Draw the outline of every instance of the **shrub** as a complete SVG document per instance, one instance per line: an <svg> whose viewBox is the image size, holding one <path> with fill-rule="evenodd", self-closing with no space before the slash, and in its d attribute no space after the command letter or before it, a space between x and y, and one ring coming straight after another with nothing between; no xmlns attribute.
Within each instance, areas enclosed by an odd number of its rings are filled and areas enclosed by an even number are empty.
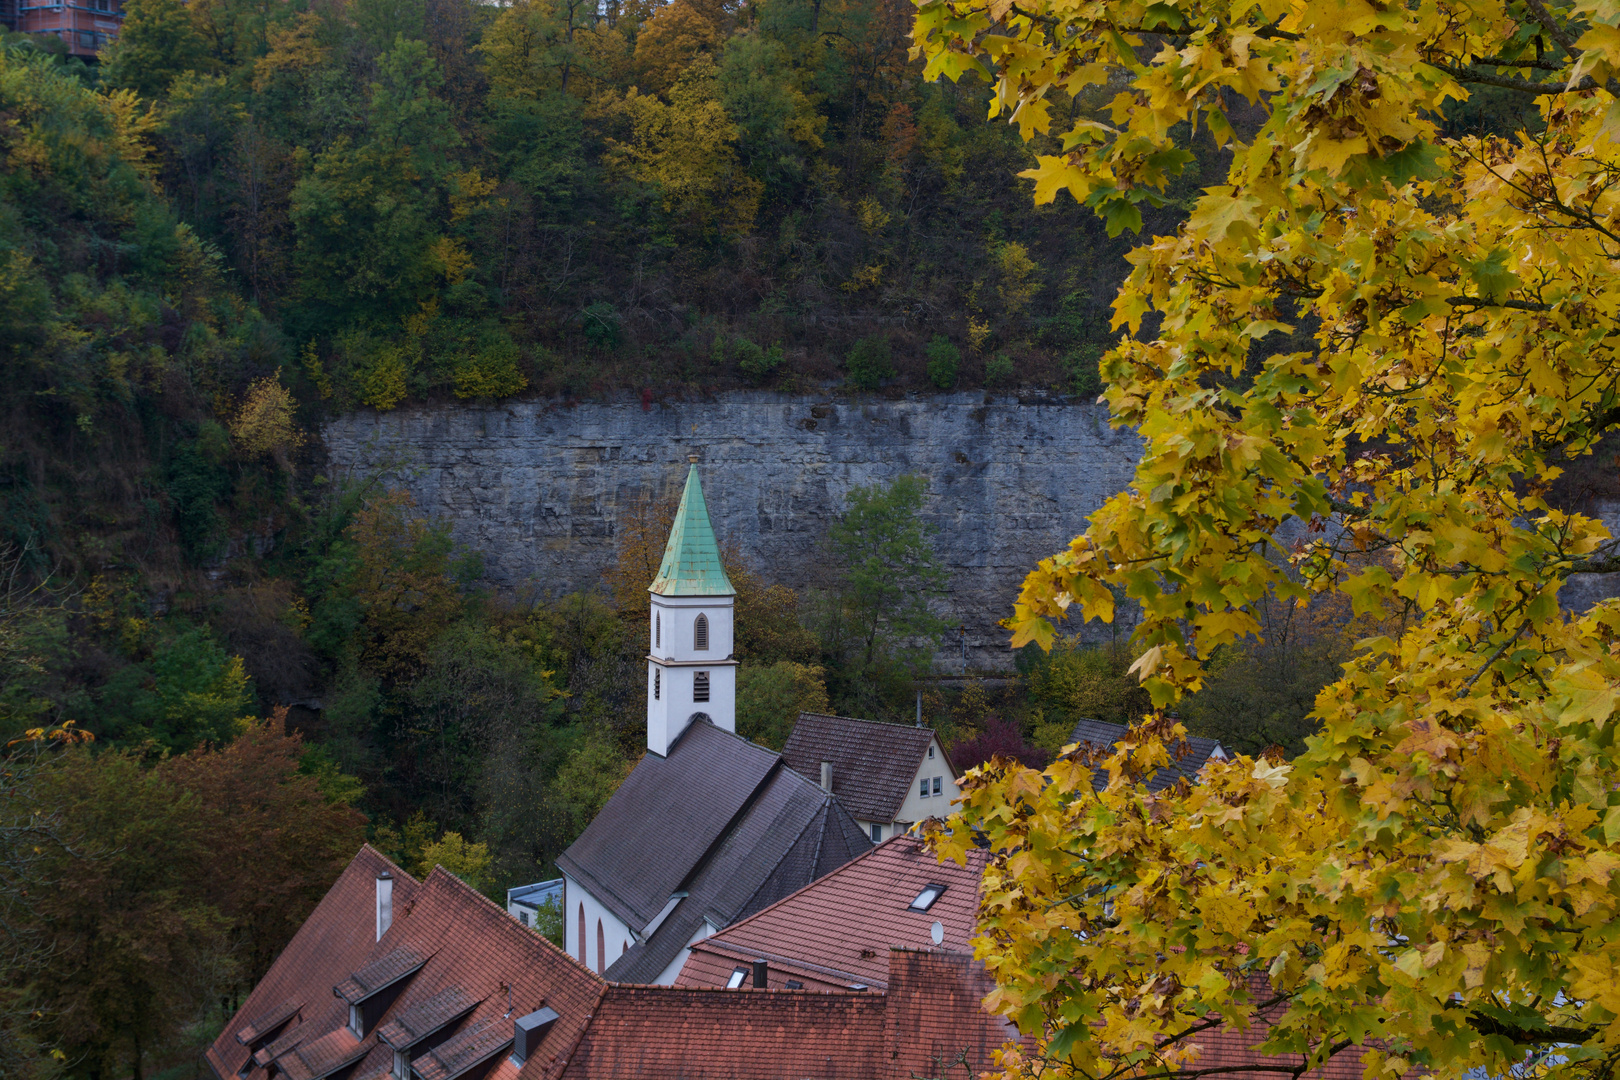
<svg viewBox="0 0 1620 1080"><path fill-rule="evenodd" d="M953 744L949 749L951 761L957 768L965 770L987 763L997 756L1011 758L1028 767L1037 769L1044 768L1051 760L1051 752L1027 742L1017 724L991 715L983 731Z"/></svg>
<svg viewBox="0 0 1620 1080"><path fill-rule="evenodd" d="M455 369L455 395L460 398L486 397L495 398L507 397L519 392L527 386L527 379L519 368L519 351L515 343L504 334L490 336L480 343L479 349Z"/></svg>
<svg viewBox="0 0 1620 1080"><path fill-rule="evenodd" d="M925 352L928 358L927 374L936 387L942 390L950 390L957 381L960 358L960 350L944 336L936 335L926 347Z"/></svg>
<svg viewBox="0 0 1620 1080"><path fill-rule="evenodd" d="M381 411L388 411L398 405L407 395L408 366L404 349L397 345L379 347L360 365L357 373L359 396L361 403Z"/></svg>
<svg viewBox="0 0 1620 1080"><path fill-rule="evenodd" d="M775 749L781 749L801 712L826 713L829 708L824 669L820 666L781 661L768 667L745 666L739 669L736 699L736 730L739 735Z"/></svg>
<svg viewBox="0 0 1620 1080"><path fill-rule="evenodd" d="M775 344L766 349L759 346L748 339L739 337L735 340L733 348L739 367L744 375L754 382L760 382L780 366L784 357L780 344Z"/></svg>
<svg viewBox="0 0 1620 1080"><path fill-rule="evenodd" d="M582 332L588 344L603 351L611 351L619 346L622 336L622 327L620 315L611 303L598 301L586 307L580 314Z"/></svg>
<svg viewBox="0 0 1620 1080"><path fill-rule="evenodd" d="M1005 354L998 354L987 362L985 374L985 386L1001 386L1011 383L1014 377L1014 366L1010 357Z"/></svg>
<svg viewBox="0 0 1620 1080"><path fill-rule="evenodd" d="M858 340L851 349L846 362L849 384L859 390L876 390L883 381L895 375L890 344L887 338L881 335L872 335Z"/></svg>
<svg viewBox="0 0 1620 1080"><path fill-rule="evenodd" d="M1084 345L1070 351L1064 358L1063 366L1069 380L1071 393L1075 396L1089 400L1096 398L1102 392L1102 380L1100 369L1101 349L1095 345Z"/></svg>

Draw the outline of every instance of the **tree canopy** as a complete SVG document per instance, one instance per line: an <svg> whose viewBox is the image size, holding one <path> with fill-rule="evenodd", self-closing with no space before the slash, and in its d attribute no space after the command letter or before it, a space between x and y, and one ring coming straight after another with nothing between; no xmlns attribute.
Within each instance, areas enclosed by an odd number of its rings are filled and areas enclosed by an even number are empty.
<svg viewBox="0 0 1620 1080"><path fill-rule="evenodd" d="M1133 229L1189 160L1195 130L1228 150L1225 182L1205 188L1182 227L1139 244L1113 310L1123 335L1101 364L1114 423L1139 430L1145 449L1133 485L1093 515L1086 533L1029 575L1011 622L1015 642L1048 642L1064 614L1111 619L1115 585L1141 606L1139 676L1161 710L1198 688L1209 656L1260 631L1259 605L1331 592L1382 625L1315 701L1322 729L1291 764L1276 755L1211 765L1200 785L1151 796L1133 780L1169 759L1183 732L1161 712L1105 762L1107 789L1093 792L1090 751L1076 748L1040 776L1004 762L969 780L966 809L999 854L985 880L984 948L1000 984L991 1002L1039 1040L1034 1054L1010 1054L1009 1072L1046 1065L1084 1076L1198 1074L1198 1039L1212 1013L1241 1026L1268 1004L1277 1015L1262 1044L1307 1069L1340 1052L1360 1057L1370 1077L1536 1068L1550 1074L1610 1076L1620 1060L1619 779L1612 725L1620 679L1620 603L1563 612L1559 592L1572 574L1616 570L1616 543L1599 521L1558 497L1559 476L1620 420L1614 321L1619 304L1620 6L1606 1L1455 4L1452 0L1223 3L932 0L919 6L914 41L931 77L976 74L992 82L990 111L1062 146L1027 171L1038 203L1067 191L1120 230ZM1482 92L1522 97L1528 119L1505 132L1460 135L1445 121L1447 106ZM1106 120L1070 109L1090 87L1113 92ZM1277 539L1290 520L1309 526L1296 543Z"/></svg>

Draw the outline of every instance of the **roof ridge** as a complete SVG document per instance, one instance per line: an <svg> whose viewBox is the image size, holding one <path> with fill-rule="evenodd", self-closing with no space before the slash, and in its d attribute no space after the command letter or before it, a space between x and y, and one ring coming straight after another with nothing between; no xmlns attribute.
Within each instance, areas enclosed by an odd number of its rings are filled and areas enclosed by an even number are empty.
<svg viewBox="0 0 1620 1080"><path fill-rule="evenodd" d="M805 717L812 717L832 719L922 732L927 732L931 735L936 734L930 726L920 726L913 723L850 717L837 714L801 711L799 715L801 719Z"/></svg>
<svg viewBox="0 0 1620 1080"><path fill-rule="evenodd" d="M543 946L582 970L592 979L598 982L604 982L601 977L557 946L543 935L519 923L502 907L473 887L458 875L447 869L441 864L435 864L434 870L423 883L424 887L436 876L442 875L474 897L498 916L502 923L509 923L516 929L531 934Z"/></svg>

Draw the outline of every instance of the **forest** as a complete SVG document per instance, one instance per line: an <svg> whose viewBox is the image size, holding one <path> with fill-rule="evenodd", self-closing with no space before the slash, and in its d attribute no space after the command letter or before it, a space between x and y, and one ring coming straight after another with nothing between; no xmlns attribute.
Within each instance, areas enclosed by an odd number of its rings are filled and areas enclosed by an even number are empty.
<svg viewBox="0 0 1620 1080"><path fill-rule="evenodd" d="M1021 172L1056 143L987 120L977 90L923 79L909 52L913 8L896 0L764 0L758 3L409 0L129 0L122 36L95 64L18 34L0 40L0 561L0 1078L192 1076L196 1055L358 845L367 839L414 871L442 862L490 894L543 877L640 754L646 597L673 507L649 497L618 540L618 563L602 587L544 602L487 588L478 557L382 477L330 476L317 437L321 419L347 410L528 395L697 395L737 388L879 394L975 389L1095 398L1130 231L1172 232L1225 155L1203 142L1164 195L1115 220L1066 201L1031 210ZM1039 766L1062 747L1075 717L1131 720L1148 707L1129 647L1023 649L1013 676L942 685L929 668L941 571L920 518L927 478L857 492L826 538L827 587L800 594L775 585L724 536L738 596L739 720L744 735L778 746L801 707L904 720L919 701L963 768L1002 752ZM1265 647L1228 646L1183 711L1190 726L1246 750L1302 747L1316 690L1335 677L1356 630L1347 608L1275 606ZM1065 101L1073 117L1093 115L1111 92L1100 86Z"/></svg>

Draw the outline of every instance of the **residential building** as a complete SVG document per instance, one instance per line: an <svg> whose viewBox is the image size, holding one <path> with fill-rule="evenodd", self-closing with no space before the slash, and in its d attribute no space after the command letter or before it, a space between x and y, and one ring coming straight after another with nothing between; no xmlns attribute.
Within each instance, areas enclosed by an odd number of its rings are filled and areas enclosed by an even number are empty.
<svg viewBox="0 0 1620 1080"><path fill-rule="evenodd" d="M1198 773L1209 759L1224 761L1228 759L1228 753L1217 740L1199 736L1188 736L1186 753L1179 757L1173 757L1168 767L1159 770L1146 782L1150 791L1161 791L1183 778L1196 782ZM1113 748L1129 731L1124 725L1082 718L1076 724L1070 736L1070 743L1088 745L1099 750L1111 752ZM1099 789L1108 783L1107 771L1099 769L1094 772L1093 784Z"/></svg>
<svg viewBox="0 0 1620 1080"><path fill-rule="evenodd" d="M982 852L971 852L965 865L937 860L916 836L898 835L788 897L694 945L675 986L740 986L751 980L754 963L766 960L770 988L838 990L857 989L886 990L891 948L969 952L977 921L982 871L986 860Z"/></svg>
<svg viewBox="0 0 1620 1080"><path fill-rule="evenodd" d="M647 752L609 802L556 863L563 876L566 951L589 968L617 982L672 984L691 944L797 890L869 848L868 835L833 796L786 764L781 755L735 736L734 588L724 572L694 462L689 474L658 574L652 584L647 667Z"/></svg>
<svg viewBox="0 0 1620 1080"><path fill-rule="evenodd" d="M818 777L823 787L834 794L876 844L929 817L946 817L951 803L960 795L956 771L931 728L810 713L802 713L782 750L782 756L789 766L805 776Z"/></svg>
<svg viewBox="0 0 1620 1080"><path fill-rule="evenodd" d="M542 907L548 904L556 904L560 908L563 897L564 883L562 878L507 889L507 913L526 926L535 926Z"/></svg>
<svg viewBox="0 0 1620 1080"><path fill-rule="evenodd" d="M37 0L0 0L0 23L19 32L43 35L53 35L61 38L70 54L87 58L95 57L117 35L124 19L123 0L56 0L42 3Z"/></svg>

